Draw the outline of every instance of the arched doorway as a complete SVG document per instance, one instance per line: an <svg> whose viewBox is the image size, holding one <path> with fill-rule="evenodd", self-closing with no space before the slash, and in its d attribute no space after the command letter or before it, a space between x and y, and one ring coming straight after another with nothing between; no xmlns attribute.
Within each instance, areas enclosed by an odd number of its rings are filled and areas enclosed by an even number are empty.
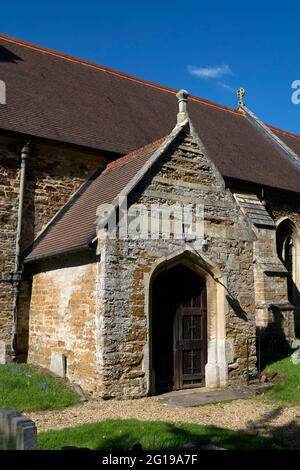
<svg viewBox="0 0 300 470"><path fill-rule="evenodd" d="M183 264L178 264L157 274L152 284L152 361L156 393L187 388L205 386L205 368L207 361L207 302L206 283L204 279Z"/></svg>

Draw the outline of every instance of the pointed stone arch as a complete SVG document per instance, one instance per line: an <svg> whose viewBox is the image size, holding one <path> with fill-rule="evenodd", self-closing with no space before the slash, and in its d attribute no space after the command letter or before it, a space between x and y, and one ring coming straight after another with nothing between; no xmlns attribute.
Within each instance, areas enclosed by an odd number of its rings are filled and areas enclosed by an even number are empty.
<svg viewBox="0 0 300 470"><path fill-rule="evenodd" d="M276 247L278 256L285 266L288 272L287 286L288 290L288 299L295 308L295 323L296 335L299 334L300 324L299 318L300 310L300 240L299 229L291 218L287 217L283 217L277 221L276 238Z"/></svg>
<svg viewBox="0 0 300 470"><path fill-rule="evenodd" d="M223 386L227 383L228 374L225 350L225 343L226 337L225 326L225 322L227 303L225 294L226 288L226 278L222 274L218 267L209 260L205 255L196 252L191 249L180 249L166 256L160 258L152 265L150 270L145 276L145 312L147 320L148 340L144 352L144 370L147 376L147 388L150 395L155 393L155 381L152 358L154 345L152 340L153 336L152 331L152 293L153 281L161 272L169 270L177 265L183 265L200 276L206 282L207 296L207 362L205 368L205 385L212 388L216 387Z"/></svg>

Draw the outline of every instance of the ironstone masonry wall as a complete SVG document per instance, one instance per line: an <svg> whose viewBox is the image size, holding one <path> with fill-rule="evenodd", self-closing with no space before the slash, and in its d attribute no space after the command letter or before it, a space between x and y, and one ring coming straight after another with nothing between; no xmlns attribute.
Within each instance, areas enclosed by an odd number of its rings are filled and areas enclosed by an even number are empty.
<svg viewBox="0 0 300 470"><path fill-rule="evenodd" d="M145 395L147 390L147 364L145 360L148 336L147 321L145 310L145 274L149 273L151 267L159 258L170 255L180 248L184 249L186 245L178 242L163 243L158 241L149 243L147 241L131 243L122 242L110 243L107 247L106 260L105 301L103 311L102 328L106 332L103 347L102 368L105 372L103 376L103 388L105 396L109 397L126 398L136 397ZM251 243L212 238L205 256L220 267L230 259L230 263L235 263L235 269L230 272L225 267L221 270L227 278L228 284L228 290L232 296L232 306L228 310L226 318L226 333L227 361L229 365L230 379L246 373L247 358L246 339L251 337L255 334L252 261ZM250 369L254 373L256 360L254 343L250 341ZM220 261L220 250L222 257Z"/></svg>
<svg viewBox="0 0 300 470"><path fill-rule="evenodd" d="M26 247L81 185L102 164L100 156L52 146L40 145L33 145L35 152L27 161L25 198L24 205L24 222L22 230L22 248ZM12 316L12 287L10 283L3 281L4 273L12 272L14 268L15 254L15 239L17 220L19 185L19 172L20 164L17 152L11 148L12 142L5 137L0 140L0 274L0 340L9 345L11 340ZM28 306L30 294L30 281L26 280L21 289L20 316L19 328L20 338L19 347L21 351L26 349L27 343Z"/></svg>
<svg viewBox="0 0 300 470"><path fill-rule="evenodd" d="M100 270L99 262L53 269L33 275L32 294L30 313L30 344L28 362L50 369L52 353L58 353L66 357L66 375L73 382L77 383L88 392L98 394L101 387L101 382L98 378L96 343L95 339L96 323L96 285Z"/></svg>
<svg viewBox="0 0 300 470"><path fill-rule="evenodd" d="M12 315L13 306L12 297L12 289L11 284L4 282L2 276L7 272L11 272L14 270L15 254L15 235L17 224L17 209L18 187L18 162L16 156L8 150L7 146L1 146L0 155L0 268L1 272L0 285L0 340L4 340L6 343L10 343L11 339Z"/></svg>

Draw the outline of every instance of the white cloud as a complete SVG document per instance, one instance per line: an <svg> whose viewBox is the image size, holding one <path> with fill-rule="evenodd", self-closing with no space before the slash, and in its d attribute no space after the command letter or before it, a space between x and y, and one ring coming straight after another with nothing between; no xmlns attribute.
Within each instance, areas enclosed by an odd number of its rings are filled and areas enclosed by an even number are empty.
<svg viewBox="0 0 300 470"><path fill-rule="evenodd" d="M224 82L218 82L218 85L224 89L230 92L235 92L236 90L228 84Z"/></svg>
<svg viewBox="0 0 300 470"><path fill-rule="evenodd" d="M215 66L200 67L189 65L188 66L188 71L190 74L198 77L207 79L208 78L218 78L222 77L226 75L233 75L233 74L228 64L224 64Z"/></svg>

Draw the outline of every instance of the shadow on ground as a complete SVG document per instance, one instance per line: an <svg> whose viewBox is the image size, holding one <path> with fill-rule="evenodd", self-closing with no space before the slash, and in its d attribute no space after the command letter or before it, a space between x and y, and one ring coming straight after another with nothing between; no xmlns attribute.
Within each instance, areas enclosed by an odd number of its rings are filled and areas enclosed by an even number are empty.
<svg viewBox="0 0 300 470"><path fill-rule="evenodd" d="M275 440L282 442L287 445L300 450L300 408L298 413L293 420L283 425L278 424L278 426L275 421L279 418L284 410L284 406L278 406L269 412L265 413L258 421L249 421L247 426L243 431L248 432L257 436L268 436Z"/></svg>
<svg viewBox="0 0 300 470"><path fill-rule="evenodd" d="M143 449L151 450L160 449L174 449L187 444L193 444L202 448L211 443L216 446L227 449L238 450L271 450L285 448L279 442L269 437L264 437L256 434L256 430L242 431L237 431L210 426L187 423L157 422L133 420L108 420L105 421L57 431L50 431L39 434L39 448L52 450L75 446L82 448L110 450L124 450L141 445Z"/></svg>

